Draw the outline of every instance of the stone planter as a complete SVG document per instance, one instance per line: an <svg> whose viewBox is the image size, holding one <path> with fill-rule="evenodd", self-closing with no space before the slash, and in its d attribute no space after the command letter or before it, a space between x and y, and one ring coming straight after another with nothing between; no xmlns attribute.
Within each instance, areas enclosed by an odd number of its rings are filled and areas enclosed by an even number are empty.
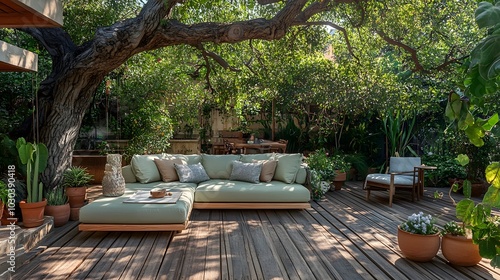
<svg viewBox="0 0 500 280"><path fill-rule="evenodd" d="M463 236L456 236L449 234L445 234L442 239L441 250L444 256L451 264L459 266L473 266L479 263L482 258L479 253L479 249L478 245L473 243L472 240L467 238Z"/></svg>
<svg viewBox="0 0 500 280"><path fill-rule="evenodd" d="M398 227L398 244L401 251L404 257L410 260L421 262L426 262L432 260L436 255L440 247L440 237L439 233L434 234L430 235L423 235L410 233L402 230Z"/></svg>

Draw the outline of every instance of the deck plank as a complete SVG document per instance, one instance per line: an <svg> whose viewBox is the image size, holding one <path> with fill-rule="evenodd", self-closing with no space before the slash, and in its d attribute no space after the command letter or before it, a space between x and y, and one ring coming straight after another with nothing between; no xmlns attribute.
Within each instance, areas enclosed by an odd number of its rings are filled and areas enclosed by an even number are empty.
<svg viewBox="0 0 500 280"><path fill-rule="evenodd" d="M311 207L304 210L224 209L194 209L187 229L181 232L78 232L78 222L70 222L66 226L55 229L40 242L39 246L23 256L13 279L244 279L462 279L500 279L500 269L491 268L488 259L473 267L456 267L448 264L440 252L430 263L419 263L407 260L402 256L397 243L397 226L414 212L422 211L433 215L440 225L455 218L454 207L446 196L441 199L433 199L433 189L426 189L421 200L412 203L407 193L396 193L393 206L388 208L388 196L386 192L373 192L370 201L366 201L361 182L347 182L342 191L329 191L321 201L311 203ZM452 194L456 199L460 200L461 194Z"/></svg>

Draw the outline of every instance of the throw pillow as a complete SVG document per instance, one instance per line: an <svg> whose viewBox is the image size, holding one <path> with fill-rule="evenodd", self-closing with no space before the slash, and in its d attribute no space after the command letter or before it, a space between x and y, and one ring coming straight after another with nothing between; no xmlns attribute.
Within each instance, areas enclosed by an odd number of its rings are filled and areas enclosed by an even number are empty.
<svg viewBox="0 0 500 280"><path fill-rule="evenodd" d="M175 169L174 164L174 163L181 164L186 164L180 159L154 159L154 161L157 167L162 179L162 181L167 182L179 181L179 178Z"/></svg>
<svg viewBox="0 0 500 280"><path fill-rule="evenodd" d="M301 165L302 159L302 155L298 153L296 154L275 154L275 158L278 162L276 169L275 174L273 179L284 182L289 184L294 182L296 178L296 175Z"/></svg>
<svg viewBox="0 0 500 280"><path fill-rule="evenodd" d="M262 182L269 182L273 179L277 165L278 162L275 160L255 160L252 162L257 163L261 163L262 167L259 179Z"/></svg>
<svg viewBox="0 0 500 280"><path fill-rule="evenodd" d="M199 183L204 181L211 180L210 179L203 167L201 163L185 165L181 164L174 163L174 167L176 171L179 178L179 181L183 183Z"/></svg>
<svg viewBox="0 0 500 280"><path fill-rule="evenodd" d="M124 178L126 184L127 183L132 183L137 182L136 178L133 172L132 167L131 165L127 165L122 167L122 174Z"/></svg>
<svg viewBox="0 0 500 280"><path fill-rule="evenodd" d="M259 179L261 172L262 167L262 163L245 163L238 161L233 161L232 169L231 174L229 179L232 180L243 181L253 183L259 183Z"/></svg>

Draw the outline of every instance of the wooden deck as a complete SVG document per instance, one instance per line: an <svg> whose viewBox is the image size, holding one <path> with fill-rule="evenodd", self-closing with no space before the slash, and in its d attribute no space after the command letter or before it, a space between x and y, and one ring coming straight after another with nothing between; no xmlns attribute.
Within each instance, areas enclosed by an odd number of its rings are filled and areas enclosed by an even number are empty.
<svg viewBox="0 0 500 280"><path fill-rule="evenodd" d="M409 194L396 195L392 209L388 207L388 197L386 193L374 192L370 202L365 201L365 194L361 187L361 182L347 182L347 186L340 191L329 192L324 200L318 203L312 202L312 209L302 210L193 210L189 227L181 233L163 232L78 232L76 221L56 229L43 240L39 247L28 253L28 258L23 264L19 264L13 279L226 279L480 279L500 279L500 270L491 268L487 259L473 267L455 267L447 263L440 253L431 263L416 263L402 258L397 243L396 228L408 215L421 210L437 217L440 225L453 218L454 209L448 199L436 200L432 199L432 190L426 190L423 200L413 203L409 199Z"/></svg>

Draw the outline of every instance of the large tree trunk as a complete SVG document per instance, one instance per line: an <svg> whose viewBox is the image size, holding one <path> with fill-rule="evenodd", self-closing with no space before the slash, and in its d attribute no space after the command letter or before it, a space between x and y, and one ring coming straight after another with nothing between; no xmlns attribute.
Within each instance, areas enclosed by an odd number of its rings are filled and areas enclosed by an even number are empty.
<svg viewBox="0 0 500 280"><path fill-rule="evenodd" d="M40 141L46 144L49 152L48 167L42 175L42 181L47 188L53 188L61 183L61 176L64 170L70 167L73 149L77 140L82 121L86 111L90 104L92 96L105 75L102 74L96 77L95 73L90 74L88 73L74 74L67 77L59 82L55 88L54 99L46 98L40 100L40 108L43 108L42 113L45 119L40 128Z"/></svg>

